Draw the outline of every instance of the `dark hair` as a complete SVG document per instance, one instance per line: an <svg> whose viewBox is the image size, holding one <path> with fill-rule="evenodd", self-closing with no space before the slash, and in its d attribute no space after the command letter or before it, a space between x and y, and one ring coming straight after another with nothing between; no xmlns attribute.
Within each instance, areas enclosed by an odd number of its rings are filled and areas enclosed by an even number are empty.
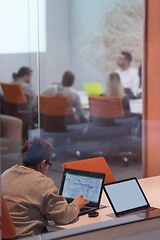
<svg viewBox="0 0 160 240"><path fill-rule="evenodd" d="M75 76L74 75L71 71L65 71L62 78L62 85L65 86L72 86L74 81Z"/></svg>
<svg viewBox="0 0 160 240"><path fill-rule="evenodd" d="M32 70L28 67L21 67L17 73L13 73L12 76L13 79L16 80L21 77L25 75L28 75L32 73Z"/></svg>
<svg viewBox="0 0 160 240"><path fill-rule="evenodd" d="M46 140L42 138L32 138L34 139L29 139L25 141L22 151L23 157L23 165L27 167L31 166L35 167L41 162L45 159L47 164L50 164L51 158L51 156L53 148L52 144Z"/></svg>
<svg viewBox="0 0 160 240"><path fill-rule="evenodd" d="M125 55L125 57L129 63L130 62L132 61L132 55L128 52L122 51L121 54Z"/></svg>

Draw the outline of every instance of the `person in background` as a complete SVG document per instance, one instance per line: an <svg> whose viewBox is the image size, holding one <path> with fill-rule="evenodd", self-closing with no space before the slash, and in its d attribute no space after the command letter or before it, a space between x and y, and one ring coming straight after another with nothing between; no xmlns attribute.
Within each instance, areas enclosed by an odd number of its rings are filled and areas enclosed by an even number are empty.
<svg viewBox="0 0 160 240"><path fill-rule="evenodd" d="M47 232L46 226L48 221L53 221L58 224L67 224L71 222L78 217L79 211L84 205L88 204L88 201L81 195L77 196L69 205L64 197L59 195L58 191L59 192L51 178L49 178L45 175L47 172L49 166L51 166L51 158L53 147L51 143L46 140L42 138L34 138L26 141L24 145L22 150L23 156L23 165L16 165L5 171L1 176L1 192L5 199L14 224L16 231L17 237L29 236L42 233Z"/></svg>
<svg viewBox="0 0 160 240"><path fill-rule="evenodd" d="M126 52L122 51L119 57L118 56L117 64L119 68L115 70L120 76L122 83L123 88L124 86L125 91L128 95L130 99L133 99L137 97L139 88L140 81L137 69L130 66L131 64L132 59L132 55L128 52Z"/></svg>
<svg viewBox="0 0 160 240"><path fill-rule="evenodd" d="M43 94L52 95L65 95L69 97L73 110L74 114L75 122L79 123L80 122L85 122L87 121L84 115L84 112L81 104L79 95L77 91L73 88L73 83L74 85L75 78L74 74L70 71L65 71L62 77L62 80L60 84L51 84L43 93Z"/></svg>
<svg viewBox="0 0 160 240"><path fill-rule="evenodd" d="M142 65L140 65L138 69L138 73L140 80L140 84L139 86L141 89L142 85Z"/></svg>
<svg viewBox="0 0 160 240"><path fill-rule="evenodd" d="M107 83L106 92L100 95L103 96L117 96L121 98L125 113L126 118L127 117L131 115L130 110L129 100L127 95L124 91L124 88L123 88L119 74L115 72L111 72L113 73L110 73L108 79L107 78Z"/></svg>
<svg viewBox="0 0 160 240"><path fill-rule="evenodd" d="M4 99L2 94L0 92L0 114L4 114L5 110L4 112L5 106Z"/></svg>
<svg viewBox="0 0 160 240"><path fill-rule="evenodd" d="M28 102L31 104L32 111L34 112L36 111L37 113L37 97L35 93L32 88L31 80L32 76L32 70L28 67L22 67L17 71L19 72L15 73L12 74L13 82L18 83L22 86L24 92L27 97Z"/></svg>

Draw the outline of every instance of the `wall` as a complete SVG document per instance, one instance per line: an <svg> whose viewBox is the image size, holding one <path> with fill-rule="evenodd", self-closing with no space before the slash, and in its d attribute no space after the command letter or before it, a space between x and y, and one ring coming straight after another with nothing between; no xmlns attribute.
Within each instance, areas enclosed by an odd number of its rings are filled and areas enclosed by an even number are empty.
<svg viewBox="0 0 160 240"><path fill-rule="evenodd" d="M63 71L69 68L69 0L46 0L46 29L47 51L39 54L40 59L40 82L41 80L40 88L43 89L50 83L54 81L60 81ZM22 66L30 66L33 71L33 79L32 83L35 91L37 92L37 53L27 52L29 53L14 54L16 53L8 54L0 54L0 64L1 68L0 75L0 81L4 81L9 82L12 80L11 76L13 72L17 72L18 69ZM15 27L10 20L10 27L8 31L14 32ZM24 26L25 30L28 31L29 26ZM19 31L19 38L21 34ZM1 11L5 11L2 8ZM42 28L39 26L39 30ZM37 2L35 0L34 4ZM6 16L8 13L6 11ZM17 10L20 11L20 9ZM28 9L25 10L28 11ZM37 21L37 19L34 20ZM38 40L41 41L41 39Z"/></svg>
<svg viewBox="0 0 160 240"><path fill-rule="evenodd" d="M66 69L70 69L74 71L76 78L75 87L78 89L83 89L83 82L101 82L105 89L106 85L106 75L117 67L115 62L120 51L125 49L131 51L133 55L133 65L137 66L141 63L142 55L142 40L143 24L142 20L143 10L143 0L129 0L125 1L113 0L109 1L103 0L46 0L46 29L47 51L40 54L40 91L42 91L51 83L55 81L61 81L61 76ZM22 66L26 65L31 67L33 70L33 86L36 92L37 90L37 54L31 52L24 54L0 54L0 64L2 71L0 71L0 77L1 81L11 82L11 74L16 71ZM15 26L12 26L12 20L10 23L10 30L14 30ZM29 29L26 26L26 31ZM21 34L19 31L19 38Z"/></svg>
<svg viewBox="0 0 160 240"><path fill-rule="evenodd" d="M146 0L146 32L145 36L146 40L145 53L145 94L144 99L145 103L145 107L144 120L145 118L144 127L144 133L145 137L144 148L144 157L145 161L144 165L144 176L146 177L160 175L160 145L159 147L160 141L160 111L159 107L160 103L160 82L159 78L160 74L160 43L159 45L160 37L160 16L159 12L160 6L160 0Z"/></svg>

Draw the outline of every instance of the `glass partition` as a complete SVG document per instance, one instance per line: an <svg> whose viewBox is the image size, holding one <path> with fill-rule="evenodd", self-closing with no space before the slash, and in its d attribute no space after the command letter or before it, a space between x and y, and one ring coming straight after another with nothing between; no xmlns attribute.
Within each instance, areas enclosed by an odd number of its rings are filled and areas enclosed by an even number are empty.
<svg viewBox="0 0 160 240"><path fill-rule="evenodd" d="M47 176L51 178L59 190L63 173L62 164L97 157L104 157L110 168L116 180L132 177L142 178L142 172L141 168L142 158L142 92L141 71L143 55L143 34L144 0L120 0L75 0L40 0L34 1L28 0L0 1L1 9L0 19L2 24L0 44L1 84L1 164L1 173L15 164L22 164L21 150L24 143L28 138L41 137L46 139L53 144L52 166L48 171Z"/></svg>
<svg viewBox="0 0 160 240"><path fill-rule="evenodd" d="M31 129L37 128L38 124L38 112L37 97L39 93L39 89L38 87L39 83L37 61L39 51L45 51L45 46L38 45L38 22L37 18L38 14L37 9L37 3L29 0L24 0L20 1L18 0L12 1L9 0L0 2L1 10L0 18L1 26L0 32L2 37L0 41L0 51L1 77L0 97L1 95L1 172L16 164L22 164L21 148L28 136L28 131ZM44 20L45 6L44 1L40 1L39 9L43 12L42 16ZM45 32L45 30L43 26L43 36Z"/></svg>
<svg viewBox="0 0 160 240"><path fill-rule="evenodd" d="M134 1L98 1L46 1L46 52L39 52L40 66L40 116L41 124L40 135L50 141L54 145L53 156L53 166L49 173L59 188L62 176L62 163L102 156L105 158L117 180L133 176L141 177L142 146L141 142L142 104L142 94L141 75L140 71L143 55L143 17L144 1L140 0ZM112 77L112 72L117 72L120 77L121 84L117 83L116 86L113 86L117 79L112 80L112 85L110 84L111 78L117 78L117 75ZM28 132L32 137L40 133L36 130ZM125 59L131 55L132 59ZM40 37L39 42L44 41ZM68 105L68 99L72 105ZM67 100L61 97L66 96ZM41 23L38 28L41 29ZM124 53L130 53L129 56ZM124 65L128 62L128 66Z"/></svg>

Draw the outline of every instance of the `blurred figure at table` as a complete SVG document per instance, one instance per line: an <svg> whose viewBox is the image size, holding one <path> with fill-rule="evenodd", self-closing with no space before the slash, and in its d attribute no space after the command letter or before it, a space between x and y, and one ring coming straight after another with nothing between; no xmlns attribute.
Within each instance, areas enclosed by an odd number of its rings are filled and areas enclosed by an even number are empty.
<svg viewBox="0 0 160 240"><path fill-rule="evenodd" d="M70 71L65 71L62 77L62 80L60 84L52 84L42 93L44 94L56 96L54 95L64 95L69 97L73 110L75 121L76 123L85 122L87 121L84 115L84 111L81 104L79 95L78 93L73 86L75 79L75 78L74 74Z"/></svg>
<svg viewBox="0 0 160 240"><path fill-rule="evenodd" d="M28 104L30 105L30 108L32 112L32 124L33 126L36 121L37 123L37 97L34 91L33 90L31 81L32 77L32 69L31 69L28 67L22 66L17 72L12 74L13 82L15 83L19 83L21 85L25 95L26 95Z"/></svg>
<svg viewBox="0 0 160 240"><path fill-rule="evenodd" d="M126 94L122 85L120 77L118 73L114 72L113 72L109 74L107 81L106 92L100 95L103 96L117 96L121 98L125 113L126 118L127 117L131 115L130 110L129 100L127 94Z"/></svg>

